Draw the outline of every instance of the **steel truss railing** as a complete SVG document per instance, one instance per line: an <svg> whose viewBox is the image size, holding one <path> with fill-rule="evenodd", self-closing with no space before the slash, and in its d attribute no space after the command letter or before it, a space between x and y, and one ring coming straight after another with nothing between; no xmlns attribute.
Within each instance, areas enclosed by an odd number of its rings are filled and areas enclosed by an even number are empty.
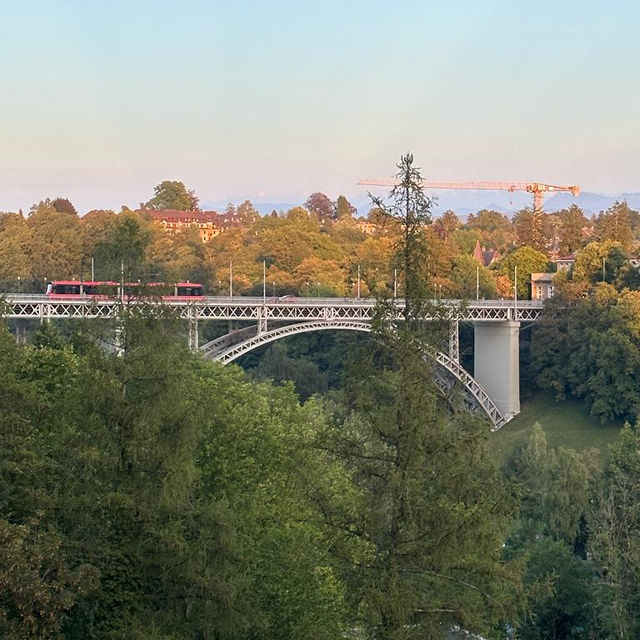
<svg viewBox="0 0 640 640"><path fill-rule="evenodd" d="M288 300L236 297L210 297L197 302L174 301L151 302L147 300L132 301L84 299L49 299L46 295L24 294L2 294L4 302L0 310L6 318L56 319L63 318L108 319L118 316L123 305L129 307L141 306L148 310L155 305L172 310L176 317L190 321L213 320L228 320L253 321L264 324L269 321L282 322L330 320L353 320L370 321L375 310L376 302L370 299L305 298ZM451 318L461 321L534 321L539 318L543 305L542 301L521 301L487 300L463 302L459 300L440 300L433 302L438 313L445 311ZM396 300L393 304L400 311L403 307L403 300Z"/></svg>
<svg viewBox="0 0 640 640"><path fill-rule="evenodd" d="M258 332L258 326L247 327L234 335L239 341L233 344L225 343L224 338L234 338L233 334L216 339L202 346L200 350L207 358L227 364L257 348L287 336L321 330L347 330L371 332L370 323L354 320L333 319L329 320L311 321L283 326L264 332ZM461 384L466 392L488 416L494 430L500 429L512 416L503 416L489 395L473 377L457 362L449 356L441 352L435 352L435 361ZM436 381L443 392L449 391L452 385L438 376Z"/></svg>

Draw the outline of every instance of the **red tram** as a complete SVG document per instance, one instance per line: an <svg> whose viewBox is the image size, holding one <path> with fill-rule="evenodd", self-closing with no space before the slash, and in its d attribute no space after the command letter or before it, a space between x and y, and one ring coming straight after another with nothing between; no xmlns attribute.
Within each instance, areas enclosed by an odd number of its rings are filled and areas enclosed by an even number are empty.
<svg viewBox="0 0 640 640"><path fill-rule="evenodd" d="M203 285L189 282L177 283L168 285L164 283L126 283L122 286L119 282L103 281L86 281L69 280L65 281L52 281L47 284L46 295L52 299L87 298L104 299L115 298L130 299L142 297L159 297L164 300L175 301L188 301L201 300L205 298Z"/></svg>

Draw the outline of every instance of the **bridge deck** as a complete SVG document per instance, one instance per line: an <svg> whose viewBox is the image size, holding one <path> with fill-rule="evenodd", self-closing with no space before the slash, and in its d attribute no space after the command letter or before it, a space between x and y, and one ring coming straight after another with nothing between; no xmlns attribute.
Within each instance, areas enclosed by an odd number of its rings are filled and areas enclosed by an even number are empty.
<svg viewBox="0 0 640 640"><path fill-rule="evenodd" d="M194 320L298 321L303 320L370 320L376 304L375 300L363 298L299 298L285 299L253 297L207 297L206 299L192 302L178 301L164 301L158 304L173 309L179 318ZM0 311L6 318L35 318L40 319L69 318L106 319L115 317L122 305L136 306L154 304L147 300L122 302L116 299L100 300L76 297L51 299L45 295L5 293L0 295L3 301ZM543 307L543 301L483 300L465 301L444 299L433 301L454 319L465 321L537 321ZM400 309L403 305L403 300L396 300L395 304Z"/></svg>

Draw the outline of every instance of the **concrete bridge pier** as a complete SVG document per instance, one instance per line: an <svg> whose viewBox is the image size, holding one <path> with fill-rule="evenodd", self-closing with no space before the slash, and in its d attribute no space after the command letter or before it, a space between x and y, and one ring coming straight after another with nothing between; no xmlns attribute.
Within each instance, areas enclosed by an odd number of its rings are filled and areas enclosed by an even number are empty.
<svg viewBox="0 0 640 640"><path fill-rule="evenodd" d="M493 399L503 416L512 416L520 412L519 382L519 336L520 322L508 320L500 322L474 322L474 378Z"/></svg>

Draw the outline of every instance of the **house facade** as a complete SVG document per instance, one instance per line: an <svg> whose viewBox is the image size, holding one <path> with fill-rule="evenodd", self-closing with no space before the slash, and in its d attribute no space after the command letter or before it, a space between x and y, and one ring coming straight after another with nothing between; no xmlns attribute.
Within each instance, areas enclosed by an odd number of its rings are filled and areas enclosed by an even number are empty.
<svg viewBox="0 0 640 640"><path fill-rule="evenodd" d="M152 220L160 225L167 234L172 235L181 233L189 228L197 229L202 242L207 242L222 232L228 225L225 224L225 216L214 211L198 211L162 210L149 211Z"/></svg>
<svg viewBox="0 0 640 640"><path fill-rule="evenodd" d="M553 279L556 273L546 272L535 272L531 274L531 300L545 300L553 297L555 290Z"/></svg>

